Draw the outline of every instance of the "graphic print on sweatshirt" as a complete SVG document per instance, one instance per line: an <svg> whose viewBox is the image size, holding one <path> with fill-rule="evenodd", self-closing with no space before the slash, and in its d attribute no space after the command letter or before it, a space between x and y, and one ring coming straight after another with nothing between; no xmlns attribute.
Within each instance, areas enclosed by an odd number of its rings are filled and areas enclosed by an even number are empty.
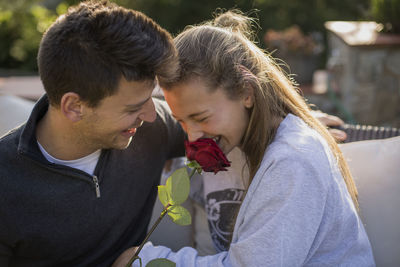
<svg viewBox="0 0 400 267"><path fill-rule="evenodd" d="M231 242L233 232L237 214L238 214L240 206L244 197L244 190L235 188L225 189L225 190L210 192L206 197L206 211L211 237L217 252L226 251L228 250Z"/></svg>

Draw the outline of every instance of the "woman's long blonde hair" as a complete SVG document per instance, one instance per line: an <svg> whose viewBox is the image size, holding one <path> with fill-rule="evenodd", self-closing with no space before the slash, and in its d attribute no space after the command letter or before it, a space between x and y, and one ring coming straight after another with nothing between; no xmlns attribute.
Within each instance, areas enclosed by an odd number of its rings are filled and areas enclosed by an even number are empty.
<svg viewBox="0 0 400 267"><path fill-rule="evenodd" d="M250 174L250 182L257 171L263 158L266 148L272 141L278 127L272 118L279 117L285 117L289 112L299 117L320 134L327 142L337 162L348 190L357 209L358 209L357 192L355 185L346 162L336 142L325 127L310 114L311 109L297 90L293 82L282 70L272 57L257 46L252 40L251 19L236 11L229 11L219 15L212 21L201 25L188 27L174 39L180 59L180 75L173 83L160 82L161 86L167 90L177 83L182 83L195 78L201 78L211 91L223 88L231 99L241 98L250 86L254 92L254 107L249 111L250 121L245 134L242 140L241 147L246 156Z"/></svg>

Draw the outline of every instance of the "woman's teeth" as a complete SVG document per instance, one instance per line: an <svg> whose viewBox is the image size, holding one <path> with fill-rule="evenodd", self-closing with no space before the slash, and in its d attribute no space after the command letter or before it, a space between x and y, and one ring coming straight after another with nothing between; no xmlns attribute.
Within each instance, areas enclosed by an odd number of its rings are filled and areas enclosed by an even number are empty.
<svg viewBox="0 0 400 267"><path fill-rule="evenodd" d="M220 136L216 136L216 137L211 138L218 144L220 140L221 137Z"/></svg>

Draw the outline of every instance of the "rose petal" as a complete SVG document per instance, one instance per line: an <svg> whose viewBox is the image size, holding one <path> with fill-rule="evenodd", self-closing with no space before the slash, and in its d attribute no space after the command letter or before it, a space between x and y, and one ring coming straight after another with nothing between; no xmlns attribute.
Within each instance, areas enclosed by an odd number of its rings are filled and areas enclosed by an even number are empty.
<svg viewBox="0 0 400 267"><path fill-rule="evenodd" d="M230 163L222 151L218 146L213 139L207 138L202 138L204 139L199 139L193 142L185 141L186 155L190 161L195 160L197 161L204 171L217 173L219 171L224 171L228 170L224 167L229 167Z"/></svg>

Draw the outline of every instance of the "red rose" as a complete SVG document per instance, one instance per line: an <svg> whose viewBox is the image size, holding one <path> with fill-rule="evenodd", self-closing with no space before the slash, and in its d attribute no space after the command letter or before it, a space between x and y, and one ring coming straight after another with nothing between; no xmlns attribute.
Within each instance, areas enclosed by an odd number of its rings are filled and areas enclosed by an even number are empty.
<svg viewBox="0 0 400 267"><path fill-rule="evenodd" d="M185 141L186 153L187 158L191 161L196 160L205 172L212 172L216 173L219 171L228 171L225 167L229 167L230 163L222 151L218 146L213 139L207 138L203 138L193 142Z"/></svg>

